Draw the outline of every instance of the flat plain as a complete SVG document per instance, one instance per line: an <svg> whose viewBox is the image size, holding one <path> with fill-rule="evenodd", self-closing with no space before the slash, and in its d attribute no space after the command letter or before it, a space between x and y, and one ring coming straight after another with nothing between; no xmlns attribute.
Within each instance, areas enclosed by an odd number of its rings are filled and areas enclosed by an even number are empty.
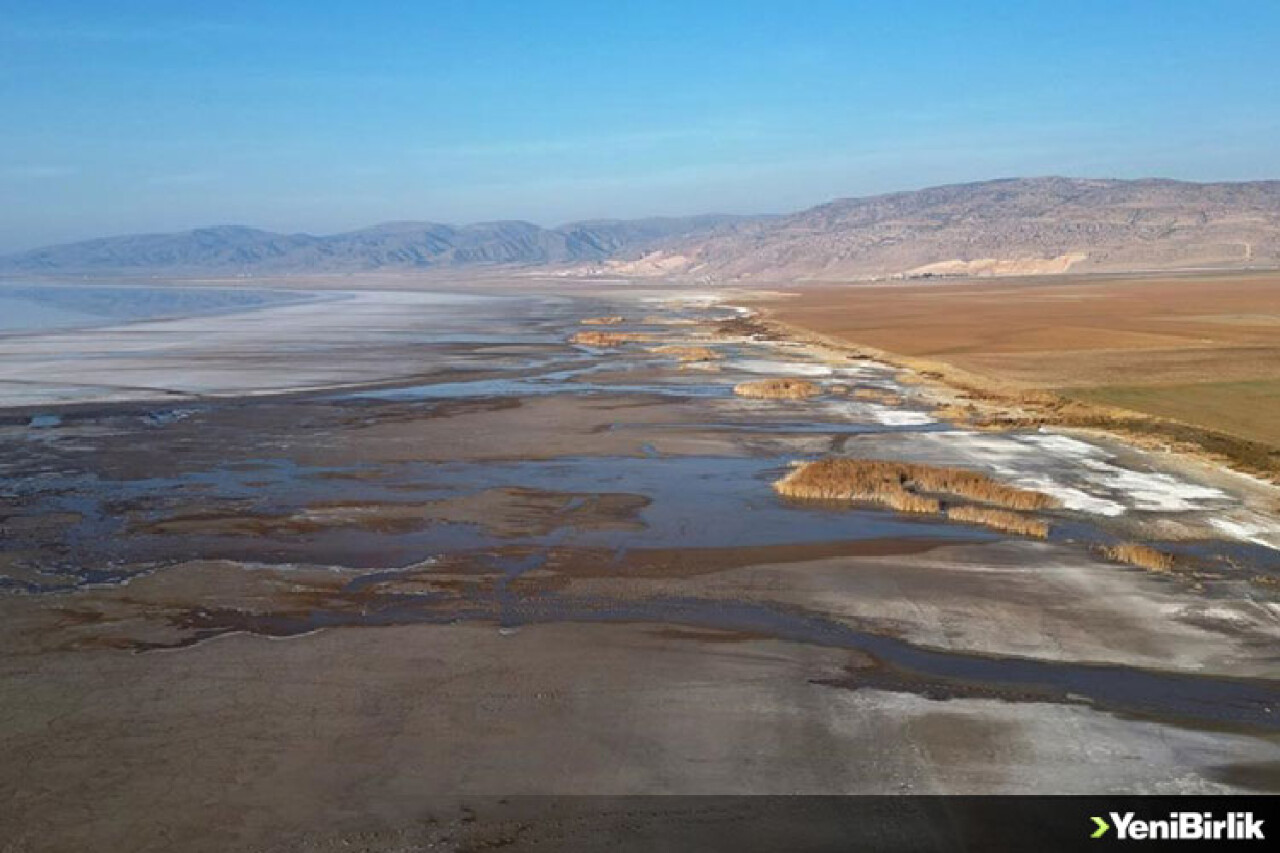
<svg viewBox="0 0 1280 853"><path fill-rule="evenodd" d="M1121 407L1280 448L1280 274L1272 272L1110 277L1068 277L954 281L938 280L804 288L784 299L761 304L782 322L904 357L916 366L958 370L977 383L1013 392L1048 390L1070 399Z"/></svg>

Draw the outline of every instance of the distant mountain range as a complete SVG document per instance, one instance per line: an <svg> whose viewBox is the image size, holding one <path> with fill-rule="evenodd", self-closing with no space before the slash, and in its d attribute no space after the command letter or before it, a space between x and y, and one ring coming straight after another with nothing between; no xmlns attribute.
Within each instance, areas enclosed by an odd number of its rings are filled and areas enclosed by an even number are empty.
<svg viewBox="0 0 1280 853"><path fill-rule="evenodd" d="M683 259L678 266L671 257L659 259L669 272L698 272L718 279L771 278L832 280L903 275L1020 274L1218 267L1280 267L1280 181L1200 184L1167 180L1093 180L1050 177L1000 180L841 200L763 223L748 223L730 233L676 240L666 251Z"/></svg>
<svg viewBox="0 0 1280 853"><path fill-rule="evenodd" d="M393 222L335 235L281 234L240 226L220 226L175 233L110 237L48 247L0 257L0 271L36 273L87 272L118 273L175 272L257 273L338 272L508 265L559 265L604 260L630 251L641 252L674 239L693 237L747 217L705 215L693 217L587 221L549 229L524 221L503 221L456 226L427 222Z"/></svg>
<svg viewBox="0 0 1280 853"><path fill-rule="evenodd" d="M233 225L177 233L106 238L49 247L0 257L0 274L274 274L544 266L565 274L599 274L728 280L812 279L829 280L907 276L1006 274L1194 268L1280 267L1280 181L1202 184L1167 180L1101 180L1052 177L998 180L837 201L782 217L705 216L578 222L551 229L516 220L459 226L399 221L336 235L279 234Z"/></svg>

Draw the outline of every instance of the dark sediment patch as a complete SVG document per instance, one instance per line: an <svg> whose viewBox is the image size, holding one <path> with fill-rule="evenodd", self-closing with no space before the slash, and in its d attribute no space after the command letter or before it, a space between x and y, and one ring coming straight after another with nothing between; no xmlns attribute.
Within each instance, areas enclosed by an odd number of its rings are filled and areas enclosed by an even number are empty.
<svg viewBox="0 0 1280 853"><path fill-rule="evenodd" d="M910 556L926 553L934 549L970 541L962 538L950 539L873 538L860 540L846 540L735 547L693 548L633 548L612 550L596 549L548 549L546 570L577 578L596 577L669 578L692 577L754 565L796 563L840 557Z"/></svg>
<svg viewBox="0 0 1280 853"><path fill-rule="evenodd" d="M323 629L480 621L507 627L562 622L644 623L760 635L784 641L850 650L868 659L869 665L850 668L844 677L815 681L830 687L907 692L937 701L980 698L1014 702L1080 704L1126 717L1200 728L1271 736L1280 731L1280 681L1154 671L1131 666L1059 662L948 651L919 646L900 638L868 632L802 610L751 603L681 598L659 598L631 601L550 594L509 599L465 596L440 592L399 595L378 592L356 597L350 606L334 609L299 608L272 612L208 609L189 610L177 618L187 637L174 644L139 644L138 649L186 647L226 633L243 632L280 637L297 636Z"/></svg>
<svg viewBox="0 0 1280 853"><path fill-rule="evenodd" d="M1280 761L1261 761L1248 763L1244 762L1208 768L1207 775L1224 784L1270 794L1280 793Z"/></svg>
<svg viewBox="0 0 1280 853"><path fill-rule="evenodd" d="M756 319L747 317L735 317L717 322L714 327L715 334L724 337L743 337L761 341L774 340L779 339L776 331L767 324Z"/></svg>

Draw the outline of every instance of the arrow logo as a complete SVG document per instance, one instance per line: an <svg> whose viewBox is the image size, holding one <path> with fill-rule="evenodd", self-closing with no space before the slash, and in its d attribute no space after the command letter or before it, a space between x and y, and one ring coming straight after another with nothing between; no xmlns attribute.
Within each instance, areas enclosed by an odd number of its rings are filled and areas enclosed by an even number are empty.
<svg viewBox="0 0 1280 853"><path fill-rule="evenodd" d="M1091 818L1098 828L1091 834L1090 838L1095 839L1102 837L1110 828L1109 824L1101 817L1094 816Z"/></svg>

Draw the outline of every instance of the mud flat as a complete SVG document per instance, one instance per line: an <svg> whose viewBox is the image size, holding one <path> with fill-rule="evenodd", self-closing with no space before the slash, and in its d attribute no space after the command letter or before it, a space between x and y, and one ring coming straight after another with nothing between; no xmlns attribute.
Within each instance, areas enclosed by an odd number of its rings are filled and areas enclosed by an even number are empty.
<svg viewBox="0 0 1280 853"><path fill-rule="evenodd" d="M456 840L460 827L507 846L590 831L594 819L523 815L516 838L485 808L512 794L1156 792L1280 791L1279 537L1270 487L1119 444L1036 428L991 432L955 426L939 414L934 392L898 367L836 347L775 336L727 293L535 284L524 280L459 301L405 287L245 313L0 339L25 365L5 362L14 385L56 374L85 390L10 397L0 415L0 720L0 833L11 849L262 850L402 849ZM804 464L850 468L885 480L965 511L903 512L873 501L785 496L773 485ZM737 385L783 378L806 382L804 397L740 397ZM1155 571L1109 558L1122 546L1152 548L1173 559ZM587 319L620 317L601 328L614 338L578 338ZM111 382L112 362L145 381Z"/></svg>

